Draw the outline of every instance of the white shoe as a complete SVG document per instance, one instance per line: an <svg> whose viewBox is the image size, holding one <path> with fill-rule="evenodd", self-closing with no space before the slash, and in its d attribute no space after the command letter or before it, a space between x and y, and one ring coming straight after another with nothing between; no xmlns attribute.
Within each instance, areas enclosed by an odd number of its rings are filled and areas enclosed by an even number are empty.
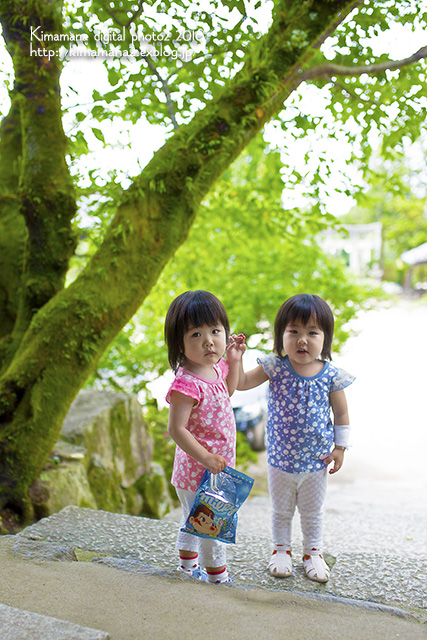
<svg viewBox="0 0 427 640"><path fill-rule="evenodd" d="M204 571L197 563L197 567L187 569L181 566L178 566L177 569L179 571L190 577L192 577L202 581L207 581L207 576L206 571Z"/></svg>
<svg viewBox="0 0 427 640"><path fill-rule="evenodd" d="M281 549L276 549L273 553L270 560L269 565L270 574L277 578L284 578L289 577L292 573L293 568L291 555L289 550Z"/></svg>
<svg viewBox="0 0 427 640"><path fill-rule="evenodd" d="M306 576L311 580L316 582L323 583L327 582L329 580L330 570L328 566L321 555L305 555L303 558L303 565Z"/></svg>

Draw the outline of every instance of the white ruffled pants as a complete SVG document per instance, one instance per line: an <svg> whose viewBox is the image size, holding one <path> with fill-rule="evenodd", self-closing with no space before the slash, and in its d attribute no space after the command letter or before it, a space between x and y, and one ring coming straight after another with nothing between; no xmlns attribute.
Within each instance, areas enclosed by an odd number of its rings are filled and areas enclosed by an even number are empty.
<svg viewBox="0 0 427 640"><path fill-rule="evenodd" d="M182 507L182 515L180 523L180 529L178 533L176 545L177 550L193 551L199 554L199 564L203 567L220 567L226 564L226 554L225 543L213 539L203 538L187 533L181 531L181 527L183 527L190 512L197 492L175 488Z"/></svg>

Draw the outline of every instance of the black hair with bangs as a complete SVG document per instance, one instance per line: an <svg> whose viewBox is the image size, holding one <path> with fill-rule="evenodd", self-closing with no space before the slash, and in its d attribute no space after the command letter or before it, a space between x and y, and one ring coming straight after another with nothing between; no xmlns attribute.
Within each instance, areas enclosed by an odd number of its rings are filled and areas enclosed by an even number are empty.
<svg viewBox="0 0 427 640"><path fill-rule="evenodd" d="M331 352L334 329L334 318L331 310L329 306L323 299L316 295L312 294L297 294L288 299L280 308L275 319L274 330L274 345L273 350L278 356L283 356L283 335L287 325L296 321L306 325L312 317L324 334L324 342L321 357L324 360L332 360Z"/></svg>
<svg viewBox="0 0 427 640"><path fill-rule="evenodd" d="M229 321L224 307L217 297L209 292L201 290L183 292L174 300L169 307L165 320L164 334L168 350L168 359L171 367L175 372L184 360L184 335L190 328L205 325L212 326L220 324L224 327L226 334L226 341L228 342L230 331Z"/></svg>

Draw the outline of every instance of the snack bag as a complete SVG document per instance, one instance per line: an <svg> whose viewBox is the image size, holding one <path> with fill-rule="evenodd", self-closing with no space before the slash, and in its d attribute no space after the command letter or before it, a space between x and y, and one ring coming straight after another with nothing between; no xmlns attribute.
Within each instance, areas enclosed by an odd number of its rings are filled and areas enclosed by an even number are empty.
<svg viewBox="0 0 427 640"><path fill-rule="evenodd" d="M248 496L252 488L254 480L245 474L227 466L223 471L215 475L206 469L199 486L189 515L184 526L181 531L205 538L215 538L227 543L235 543L237 523L237 512Z"/></svg>

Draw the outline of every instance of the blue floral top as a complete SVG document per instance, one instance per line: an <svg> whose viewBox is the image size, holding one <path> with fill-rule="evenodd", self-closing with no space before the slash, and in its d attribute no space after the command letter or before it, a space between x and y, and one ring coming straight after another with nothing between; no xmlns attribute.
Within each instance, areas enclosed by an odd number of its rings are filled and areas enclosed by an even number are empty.
<svg viewBox="0 0 427 640"><path fill-rule="evenodd" d="M333 446L334 438L333 426L330 415L329 392L343 390L354 381L355 377L325 361L322 371L312 377L305 377L297 373L291 365L287 356L281 358L272 353L258 359L270 380L268 406L267 433L267 458L270 465L289 473L313 472L326 468L320 456L329 454Z"/></svg>

